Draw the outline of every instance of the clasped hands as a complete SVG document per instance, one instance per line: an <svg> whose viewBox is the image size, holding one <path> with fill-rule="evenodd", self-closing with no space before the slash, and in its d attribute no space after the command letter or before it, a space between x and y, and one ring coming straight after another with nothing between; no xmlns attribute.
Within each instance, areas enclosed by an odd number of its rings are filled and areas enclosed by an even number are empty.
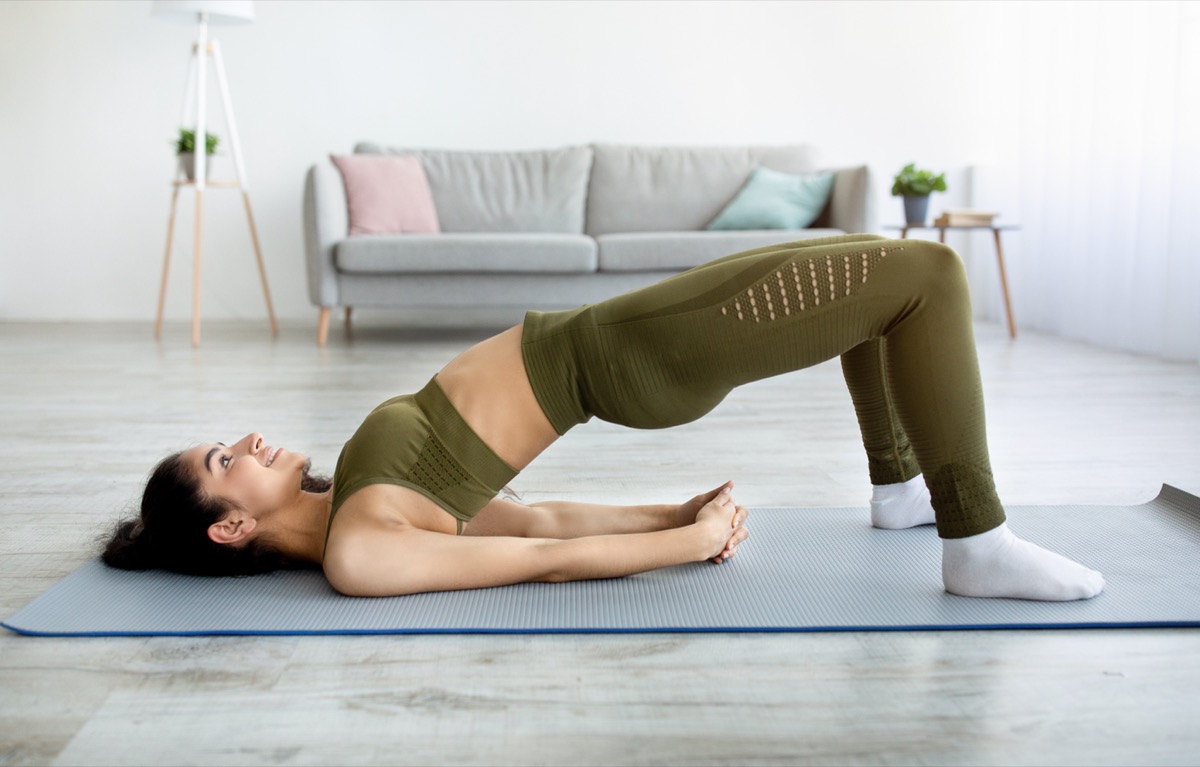
<svg viewBox="0 0 1200 767"><path fill-rule="evenodd" d="M680 527L695 524L704 527L709 537L709 543L715 552L708 559L718 565L731 558L736 552L738 545L748 537L749 533L745 525L748 515L748 509L736 504L732 495L732 481L728 481L712 490L694 497L679 506L676 511L675 526Z"/></svg>

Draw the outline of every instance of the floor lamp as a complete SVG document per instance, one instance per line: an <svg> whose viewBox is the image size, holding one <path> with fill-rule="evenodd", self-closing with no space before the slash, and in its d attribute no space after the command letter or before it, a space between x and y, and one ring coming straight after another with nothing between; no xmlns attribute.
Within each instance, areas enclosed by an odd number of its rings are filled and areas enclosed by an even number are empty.
<svg viewBox="0 0 1200 767"><path fill-rule="evenodd" d="M208 38L208 23L246 23L255 18L251 0L155 0L151 15L198 23L198 37L191 54L181 126L195 125L194 179L178 179L174 181L161 286L155 325L155 337L160 338L176 210L180 188L191 185L195 191L192 338L193 345L198 345L200 337L199 310L201 273L203 195L206 187L241 189L273 337L278 334L258 237L252 212L240 146L219 43ZM218 88L221 96L237 182L208 180L206 147L207 123L207 66L210 55L214 63Z"/></svg>

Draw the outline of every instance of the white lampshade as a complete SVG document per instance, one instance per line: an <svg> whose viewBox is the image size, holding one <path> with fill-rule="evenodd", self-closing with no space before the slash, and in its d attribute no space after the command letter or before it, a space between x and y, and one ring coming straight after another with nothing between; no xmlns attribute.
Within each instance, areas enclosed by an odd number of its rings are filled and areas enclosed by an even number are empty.
<svg viewBox="0 0 1200 767"><path fill-rule="evenodd" d="M226 24L233 24L250 22L254 20L253 0L154 0L151 15L194 24L199 13L206 13L209 23Z"/></svg>

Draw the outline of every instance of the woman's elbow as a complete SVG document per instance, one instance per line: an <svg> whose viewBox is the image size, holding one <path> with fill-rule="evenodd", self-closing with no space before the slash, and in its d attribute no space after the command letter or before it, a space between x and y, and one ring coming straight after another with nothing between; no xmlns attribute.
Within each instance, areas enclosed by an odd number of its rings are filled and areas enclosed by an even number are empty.
<svg viewBox="0 0 1200 767"><path fill-rule="evenodd" d="M344 563L339 561L334 557L327 556L323 564L323 572L327 581L333 589L342 595L352 597L369 596L365 592L365 581L355 572L353 567L349 567Z"/></svg>
<svg viewBox="0 0 1200 767"><path fill-rule="evenodd" d="M335 557L327 556L323 566L325 578L332 588L341 595L351 597L371 597L404 596L422 590L406 587L403 580L394 576L385 578L380 572L373 572L372 568L349 562L340 561Z"/></svg>

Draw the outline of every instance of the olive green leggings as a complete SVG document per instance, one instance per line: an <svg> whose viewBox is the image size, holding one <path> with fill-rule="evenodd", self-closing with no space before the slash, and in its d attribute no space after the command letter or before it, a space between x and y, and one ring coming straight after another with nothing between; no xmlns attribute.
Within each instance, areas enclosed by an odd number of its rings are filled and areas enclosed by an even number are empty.
<svg viewBox="0 0 1200 767"><path fill-rule="evenodd" d="M526 365L535 393L559 434L592 416L637 428L662 428L695 420L710 410L738 385L807 367L839 355L862 433L873 484L899 483L922 473L931 495L940 537L964 537L991 530L1006 519L993 484L986 442L984 409L965 272L957 254L946 246L922 240L891 240L869 235L851 235L783 244L731 255L606 301L567 312L529 313L523 337Z"/></svg>

